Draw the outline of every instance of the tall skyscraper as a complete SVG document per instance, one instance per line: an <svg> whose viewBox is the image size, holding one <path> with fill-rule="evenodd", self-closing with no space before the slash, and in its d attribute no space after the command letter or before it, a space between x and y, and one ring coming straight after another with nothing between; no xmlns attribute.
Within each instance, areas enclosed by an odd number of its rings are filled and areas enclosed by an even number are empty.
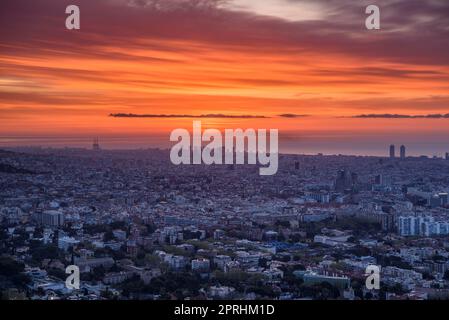
<svg viewBox="0 0 449 320"><path fill-rule="evenodd" d="M400 148L400 157L401 159L405 159L406 157L406 148L403 144Z"/></svg>
<svg viewBox="0 0 449 320"><path fill-rule="evenodd" d="M93 142L93 150L97 151L100 150L99 139L97 138L95 138Z"/></svg>
<svg viewBox="0 0 449 320"><path fill-rule="evenodd" d="M390 145L390 158L395 158L395 147L394 145Z"/></svg>
<svg viewBox="0 0 449 320"><path fill-rule="evenodd" d="M449 160L449 152L446 152L445 157L446 160Z"/></svg>

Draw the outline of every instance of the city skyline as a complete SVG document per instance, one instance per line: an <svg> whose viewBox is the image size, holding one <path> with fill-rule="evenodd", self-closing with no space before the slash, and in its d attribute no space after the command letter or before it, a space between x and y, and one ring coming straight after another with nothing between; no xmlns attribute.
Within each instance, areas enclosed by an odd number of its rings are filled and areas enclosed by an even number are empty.
<svg viewBox="0 0 449 320"><path fill-rule="evenodd" d="M10 139L0 147L9 150L35 148L64 149L68 148L90 150L107 150L111 151L118 150L132 150L155 149L169 150L173 146L172 142L167 143L163 136L158 136L159 140L154 138L150 143L147 137L138 137L137 141L130 141L130 139L125 137L118 137L102 139L98 137L92 138L86 137L82 138L78 137L66 138L62 137L59 141L53 138L42 139L38 138L34 138L34 143L30 143L30 138L26 138L27 144L16 143L16 139ZM328 150L316 149L311 148L307 149L289 146L280 146L279 154L302 155L315 155L319 154L328 155L356 156L375 157L381 157L403 159L409 157L423 157L448 159L449 152L443 151L443 148L433 149L431 153L419 152L423 149L413 150L410 153L409 145L400 145L405 148L403 157L400 152L396 154L396 145L384 146L377 144L375 152L367 153L356 149L352 146L350 149L346 149L347 152L342 152L343 149L332 149L334 152ZM284 143L290 141L291 139L284 139ZM1 143L7 141L0 139Z"/></svg>

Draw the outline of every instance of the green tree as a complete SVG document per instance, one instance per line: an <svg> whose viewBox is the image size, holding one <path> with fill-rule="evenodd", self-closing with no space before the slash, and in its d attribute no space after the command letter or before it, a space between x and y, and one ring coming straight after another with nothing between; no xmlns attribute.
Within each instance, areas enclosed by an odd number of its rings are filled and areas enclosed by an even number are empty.
<svg viewBox="0 0 449 320"><path fill-rule="evenodd" d="M19 274L24 271L24 265L21 263L16 261L10 257L5 256L1 256L0 259L0 275L2 275L8 277L14 276Z"/></svg>

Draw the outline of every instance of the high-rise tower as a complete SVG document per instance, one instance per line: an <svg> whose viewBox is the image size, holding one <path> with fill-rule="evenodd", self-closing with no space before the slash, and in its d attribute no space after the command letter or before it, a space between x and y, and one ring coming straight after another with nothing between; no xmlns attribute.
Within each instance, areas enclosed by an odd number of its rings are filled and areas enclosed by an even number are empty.
<svg viewBox="0 0 449 320"><path fill-rule="evenodd" d="M100 150L99 140L98 138L94 138L93 145L93 150L97 151Z"/></svg>
<svg viewBox="0 0 449 320"><path fill-rule="evenodd" d="M400 157L401 159L405 159L406 157L406 148L403 144L400 148Z"/></svg>
<svg viewBox="0 0 449 320"><path fill-rule="evenodd" d="M390 158L395 158L395 147L394 145L390 145Z"/></svg>

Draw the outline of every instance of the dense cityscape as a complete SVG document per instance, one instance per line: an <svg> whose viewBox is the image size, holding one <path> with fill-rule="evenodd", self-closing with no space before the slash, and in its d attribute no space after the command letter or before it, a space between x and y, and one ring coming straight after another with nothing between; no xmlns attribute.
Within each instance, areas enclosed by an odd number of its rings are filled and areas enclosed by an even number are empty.
<svg viewBox="0 0 449 320"><path fill-rule="evenodd" d="M169 150L149 149L120 151L102 150L97 138L92 149L12 148L0 151L0 291L2 299L63 300L204 300L208 299L263 300L321 300L334 299L357 300L420 300L449 298L449 157L407 157L404 145L398 156L393 145L384 157L306 155L279 155L279 172L273 176L260 176L256 165L211 165L174 166L169 162ZM368 265L381 266L379 290L369 290L365 284L365 271ZM66 286L66 268L69 264L77 266L81 272L80 287L77 291Z"/></svg>

